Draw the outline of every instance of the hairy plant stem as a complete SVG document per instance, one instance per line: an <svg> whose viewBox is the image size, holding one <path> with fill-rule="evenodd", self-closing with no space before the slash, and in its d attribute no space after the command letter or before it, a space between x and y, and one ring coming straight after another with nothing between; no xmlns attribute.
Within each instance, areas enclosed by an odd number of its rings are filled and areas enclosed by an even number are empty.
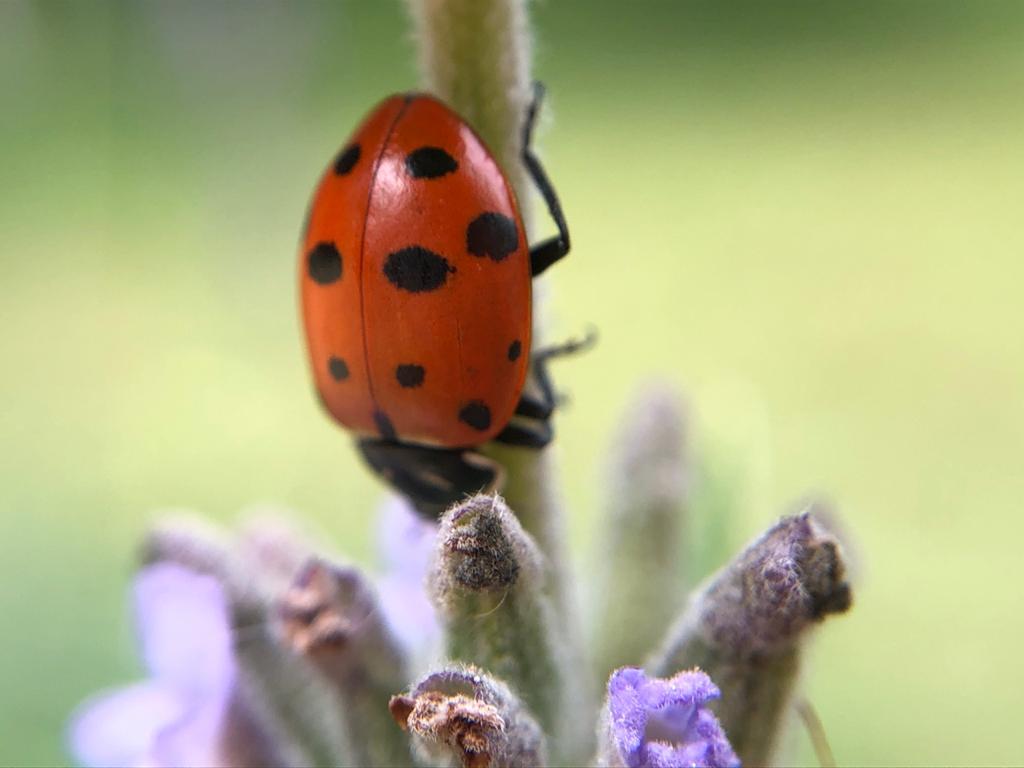
<svg viewBox="0 0 1024 768"><path fill-rule="evenodd" d="M531 48L526 9L523 0L409 0L416 27L424 86L455 109L481 136L516 190L524 217L530 218L527 174L520 160L520 131L525 110L531 96L530 69Z"/></svg>
<svg viewBox="0 0 1024 768"><path fill-rule="evenodd" d="M408 0L416 29L424 86L447 103L474 127L503 169L515 191L528 233L532 231L532 200L535 194L521 159L521 134L526 108L532 96L530 65L532 47L525 0ZM507 478L502 494L546 557L548 573L546 590L554 604L563 644L579 679L572 683L585 707L595 708L582 670L586 670L579 617L568 571L569 559L564 530L564 510L558 493L551 452L491 445L485 451L506 469ZM543 316L535 291L533 345L536 349L544 333L538 318Z"/></svg>
<svg viewBox="0 0 1024 768"><path fill-rule="evenodd" d="M444 622L449 652L452 658L472 661L514 687L549 734L556 738L566 720L564 716L569 669L565 659L553 607L543 588L547 575L544 557L501 498L480 495L449 511L442 519L435 562L428 584Z"/></svg>
<svg viewBox="0 0 1024 768"><path fill-rule="evenodd" d="M531 228L533 192L521 156L521 132L526 108L532 95L529 67L531 46L524 0L409 0L415 22L425 86L452 107L472 125L501 166L514 189L528 232ZM507 482L501 493L558 571L566 561L563 522L552 477L549 452L493 446L486 451L507 469ZM552 583L555 598L565 608L572 604L565 586L565 574L556 572ZM534 347L542 334L539 322L535 322ZM535 309L534 319L542 314Z"/></svg>
<svg viewBox="0 0 1024 768"><path fill-rule="evenodd" d="M613 445L608 475L612 481L599 528L603 533L601 565L593 577L602 596L596 626L596 668L602 681L617 667L640 664L649 651L650 638L662 636L671 624L685 595L680 558L687 515L690 466L685 410L672 387L654 383L639 391L629 406Z"/></svg>

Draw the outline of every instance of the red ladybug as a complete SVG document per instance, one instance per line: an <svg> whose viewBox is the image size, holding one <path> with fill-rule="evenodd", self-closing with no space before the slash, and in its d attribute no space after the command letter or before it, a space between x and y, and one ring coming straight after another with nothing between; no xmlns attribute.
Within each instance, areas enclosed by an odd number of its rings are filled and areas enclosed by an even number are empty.
<svg viewBox="0 0 1024 768"><path fill-rule="evenodd" d="M531 279L569 252L569 234L557 197L529 144L541 91L538 87L524 123L522 158L557 225L559 235L530 248L512 186L484 144L465 121L435 98L420 94L395 95L382 102L366 118L323 175L313 197L299 257L303 317L314 378L322 403L335 419L357 435L359 449L372 468L428 515L436 515L468 493L496 488L501 478L500 466L471 449L491 440L540 449L553 438L549 421L555 402L544 362L552 356L578 349L582 342L534 352L532 359L538 395L524 393L531 351Z"/></svg>

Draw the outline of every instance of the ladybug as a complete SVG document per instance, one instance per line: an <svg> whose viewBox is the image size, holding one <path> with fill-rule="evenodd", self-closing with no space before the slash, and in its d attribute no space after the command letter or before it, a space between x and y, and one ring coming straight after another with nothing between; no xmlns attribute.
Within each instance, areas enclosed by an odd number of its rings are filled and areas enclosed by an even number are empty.
<svg viewBox="0 0 1024 768"><path fill-rule="evenodd" d="M553 357L580 349L589 339L531 352L531 280L569 252L569 232L557 197L530 144L542 88L537 86L522 129L522 160L556 224L559 234L530 248L513 188L484 143L464 120L436 98L419 93L395 95L381 102L364 120L321 177L309 210L299 257L302 312L311 368L320 400L333 418L356 435L358 449L371 468L411 501L423 515L434 517L470 493L498 489L504 476L500 465L474 450L490 441L538 449L552 441L550 418L556 402L545 363Z"/></svg>

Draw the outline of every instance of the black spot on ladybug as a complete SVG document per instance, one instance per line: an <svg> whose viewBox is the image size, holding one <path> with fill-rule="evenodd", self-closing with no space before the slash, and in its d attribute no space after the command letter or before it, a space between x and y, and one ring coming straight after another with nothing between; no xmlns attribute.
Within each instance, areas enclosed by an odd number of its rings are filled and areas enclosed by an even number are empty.
<svg viewBox="0 0 1024 768"><path fill-rule="evenodd" d="M308 254L307 259L309 276L317 283L323 285L331 284L341 278L342 272L342 256L333 243L324 241L317 244Z"/></svg>
<svg viewBox="0 0 1024 768"><path fill-rule="evenodd" d="M520 340L516 339L508 346L507 355L508 360L514 362L520 357L522 349Z"/></svg>
<svg viewBox="0 0 1024 768"><path fill-rule="evenodd" d="M400 385L405 388L416 388L423 384L425 377L425 370L423 366L412 364L401 364L396 367L395 374L397 380Z"/></svg>
<svg viewBox="0 0 1024 768"><path fill-rule="evenodd" d="M488 257L497 262L502 261L518 248L518 233L515 220L498 212L486 212L476 217L467 227L466 238L468 252L479 257Z"/></svg>
<svg viewBox="0 0 1024 768"><path fill-rule="evenodd" d="M357 144L353 144L344 148L337 157L333 166L334 173L339 176L348 174L354 167L360 158L361 154L361 147Z"/></svg>
<svg viewBox="0 0 1024 768"><path fill-rule="evenodd" d="M474 400L463 406L459 413L459 419L471 427L479 431L485 431L491 426L491 414L488 406L483 402L478 400Z"/></svg>
<svg viewBox="0 0 1024 768"><path fill-rule="evenodd" d="M393 441L397 439L397 433L393 425L387 415L378 409L373 415L374 420L381 437L386 440Z"/></svg>
<svg viewBox="0 0 1024 768"><path fill-rule="evenodd" d="M383 271L388 280L397 288L415 293L437 290L446 283L448 274L457 271L443 256L419 246L411 246L389 254L385 260Z"/></svg>
<svg viewBox="0 0 1024 768"><path fill-rule="evenodd" d="M349 377L349 369L344 359L335 356L331 356L328 362L328 370L333 379L337 381L343 381Z"/></svg>
<svg viewBox="0 0 1024 768"><path fill-rule="evenodd" d="M405 158L405 165L410 175L415 178L435 179L456 171L458 167L457 161L447 152L442 148L430 146L424 146L413 151Z"/></svg>

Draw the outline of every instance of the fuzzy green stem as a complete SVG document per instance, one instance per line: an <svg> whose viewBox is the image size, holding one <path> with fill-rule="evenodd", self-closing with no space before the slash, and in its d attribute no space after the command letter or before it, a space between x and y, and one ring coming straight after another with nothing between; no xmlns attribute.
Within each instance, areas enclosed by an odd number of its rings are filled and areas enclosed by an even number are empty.
<svg viewBox="0 0 1024 768"><path fill-rule="evenodd" d="M531 50L526 9L523 0L409 0L416 27L424 85L458 112L477 131L501 166L516 191L523 215L528 217L530 195L526 173L520 159L520 132L526 107L530 98L529 66Z"/></svg>
<svg viewBox="0 0 1024 768"><path fill-rule="evenodd" d="M525 0L408 0L415 22L424 86L448 103L474 127L503 169L515 191L528 232L532 232L532 200L535 194L521 159L522 128L527 105L532 97L530 66L531 40ZM564 647L573 661L575 691L585 691L582 634L568 567L569 560L564 529L564 511L558 492L551 452L491 445L485 451L505 468L508 477L502 492L526 529L546 556L549 570L545 588L555 604ZM534 348L544 335L539 319L544 315L534 294Z"/></svg>
<svg viewBox="0 0 1024 768"><path fill-rule="evenodd" d="M561 641L561 626L545 587L547 569L544 556L500 497L476 496L445 514L439 534L437 555L430 582L433 598L445 624L449 655L453 658L477 664L512 685L548 733L556 759L571 760L578 754L585 740L578 724L583 721L577 675Z"/></svg>
<svg viewBox="0 0 1024 768"><path fill-rule="evenodd" d="M409 0L416 27L424 85L453 108L472 125L501 166L514 189L529 231L534 193L521 158L521 134L526 108L532 96L530 73L531 46L525 0ZM551 583L555 594L564 610L572 604L566 585L566 574L560 570L566 560L562 517L554 487L548 452L495 446L487 451L506 468L508 477L503 492L524 525L558 569ZM534 346L542 335L535 310Z"/></svg>
<svg viewBox="0 0 1024 768"><path fill-rule="evenodd" d="M626 411L624 422L615 440L610 471L612 487L605 510L605 522L599 526L604 538L600 568L595 570L595 581L602 596L596 635L599 679L606 679L615 667L640 664L651 650L651 639L664 635L684 598L681 556L683 527L686 515L690 472L684 411L676 393L667 386L651 386L638 393Z"/></svg>

